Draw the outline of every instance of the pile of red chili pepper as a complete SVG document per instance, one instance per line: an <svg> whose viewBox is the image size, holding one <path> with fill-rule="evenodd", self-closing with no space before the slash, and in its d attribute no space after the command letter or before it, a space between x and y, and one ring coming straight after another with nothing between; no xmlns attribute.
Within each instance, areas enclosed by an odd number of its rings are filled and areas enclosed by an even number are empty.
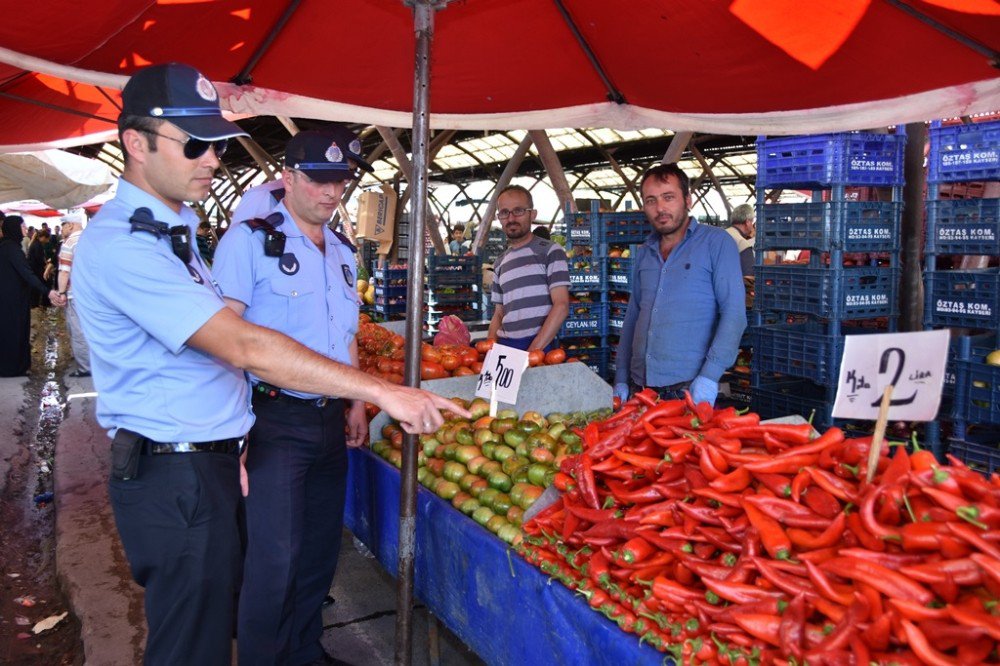
<svg viewBox="0 0 1000 666"><path fill-rule="evenodd" d="M525 524L521 553L532 563L586 597L590 606L682 663L765 664L999 664L1000 616L1000 477L988 479L956 460L940 465L928 451L885 446L872 483L866 481L870 438L850 439L835 427L818 436L809 424L763 424L756 414L692 404L689 400L660 401L650 392L640 392L612 417L583 428L584 453L565 459L555 482L563 496Z"/></svg>

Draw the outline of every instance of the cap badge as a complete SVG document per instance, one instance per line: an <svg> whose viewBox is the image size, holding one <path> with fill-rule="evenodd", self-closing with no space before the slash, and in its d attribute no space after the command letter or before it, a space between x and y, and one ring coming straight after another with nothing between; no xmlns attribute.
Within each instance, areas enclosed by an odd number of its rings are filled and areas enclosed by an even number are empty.
<svg viewBox="0 0 1000 666"><path fill-rule="evenodd" d="M211 82L203 75L199 75L196 84L196 91L200 97L206 101L211 102L217 101L218 97L217 91Z"/></svg>
<svg viewBox="0 0 1000 666"><path fill-rule="evenodd" d="M344 162L343 154L339 146L334 142L326 151L324 155L327 161L334 163Z"/></svg>
<svg viewBox="0 0 1000 666"><path fill-rule="evenodd" d="M350 142L349 147L349 151L356 155L360 155L361 147L361 142L357 139L355 139Z"/></svg>

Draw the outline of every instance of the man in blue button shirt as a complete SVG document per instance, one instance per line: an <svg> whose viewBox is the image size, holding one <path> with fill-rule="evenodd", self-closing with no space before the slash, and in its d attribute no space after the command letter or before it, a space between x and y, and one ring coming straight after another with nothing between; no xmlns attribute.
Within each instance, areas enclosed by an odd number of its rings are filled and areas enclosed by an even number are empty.
<svg viewBox="0 0 1000 666"><path fill-rule="evenodd" d="M635 253L631 294L623 324L616 360L615 395L624 401L638 387L653 387L665 398L679 397L688 388L695 402L715 403L722 373L735 361L741 336L746 326L745 297L737 247L724 230L699 223L688 214L691 204L688 177L675 163L654 166L642 176L640 188L645 213L652 227L651 234Z"/></svg>
<svg viewBox="0 0 1000 666"><path fill-rule="evenodd" d="M247 550L238 613L238 653L241 666L260 664L307 664L323 658L321 609L333 578L339 554L348 467L346 447L362 446L367 429L364 401L348 401L269 385L251 372L251 391L255 418L246 463L252 493L246 498ZM358 296L355 285L357 265L353 245L327 227L343 198L348 181L357 178L357 167L372 169L360 156L361 142L347 126L335 124L324 130L298 132L286 145L283 198L266 216L264 228L257 220L236 220L217 248L213 270L225 295L225 301L248 321L280 331L313 350L339 362L357 367ZM267 251L267 225L285 236L282 251Z"/></svg>
<svg viewBox="0 0 1000 666"><path fill-rule="evenodd" d="M74 292L85 336L90 344L99 423L113 436L109 493L118 529L134 579L144 587L148 631L145 664L229 664L240 547L236 513L241 486L247 490L238 455L243 437L254 423L243 368L268 381L310 394L347 396L378 403L412 432L429 432L443 424L438 408L463 412L446 400L418 390L395 387L317 353L275 331L248 323L227 307L212 276L191 244L199 218L184 202L205 199L228 139L245 133L221 115L216 87L196 70L183 64L155 65L134 74L123 90L118 132L126 163L115 197L95 216L79 241L73 265Z"/></svg>

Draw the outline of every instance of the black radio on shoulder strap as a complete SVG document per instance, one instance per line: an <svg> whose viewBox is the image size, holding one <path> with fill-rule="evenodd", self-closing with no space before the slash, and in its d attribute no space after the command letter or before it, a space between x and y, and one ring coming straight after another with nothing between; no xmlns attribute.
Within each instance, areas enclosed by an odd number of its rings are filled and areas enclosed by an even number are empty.
<svg viewBox="0 0 1000 666"><path fill-rule="evenodd" d="M253 232L260 230L264 230L264 252L266 256L273 257L281 257L284 253L286 237L284 233L277 230L276 227L281 225L284 220L282 213L275 212L263 219L259 218L251 218L242 222L247 224Z"/></svg>
<svg viewBox="0 0 1000 666"><path fill-rule="evenodd" d="M165 236L169 237L173 254L187 265L191 259L191 236L189 227L185 225L177 225L170 228L166 223L158 221L154 218L151 209L144 207L140 207L134 211L133 215L129 218L132 233L139 231L150 233L159 238Z"/></svg>

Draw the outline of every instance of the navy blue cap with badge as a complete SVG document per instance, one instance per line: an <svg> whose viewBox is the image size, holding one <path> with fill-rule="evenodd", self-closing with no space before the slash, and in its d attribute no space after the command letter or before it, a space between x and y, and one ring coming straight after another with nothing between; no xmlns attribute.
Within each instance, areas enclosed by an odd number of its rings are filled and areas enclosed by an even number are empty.
<svg viewBox="0 0 1000 666"><path fill-rule="evenodd" d="M360 154L362 149L361 142L350 128L340 123L334 123L322 130L310 130L297 133L286 143L285 168L301 171L317 182L325 183L358 178L357 168L372 172L372 167Z"/></svg>
<svg viewBox="0 0 1000 666"><path fill-rule="evenodd" d="M122 114L163 119L175 125L191 137L185 145L185 156L189 159L198 159L210 145L215 146L217 156L225 151L225 140L239 136L249 136L239 126L223 117L219 104L219 95L213 84L201 73L189 65L177 63L167 63L147 67L135 73L126 84L122 91Z"/></svg>

